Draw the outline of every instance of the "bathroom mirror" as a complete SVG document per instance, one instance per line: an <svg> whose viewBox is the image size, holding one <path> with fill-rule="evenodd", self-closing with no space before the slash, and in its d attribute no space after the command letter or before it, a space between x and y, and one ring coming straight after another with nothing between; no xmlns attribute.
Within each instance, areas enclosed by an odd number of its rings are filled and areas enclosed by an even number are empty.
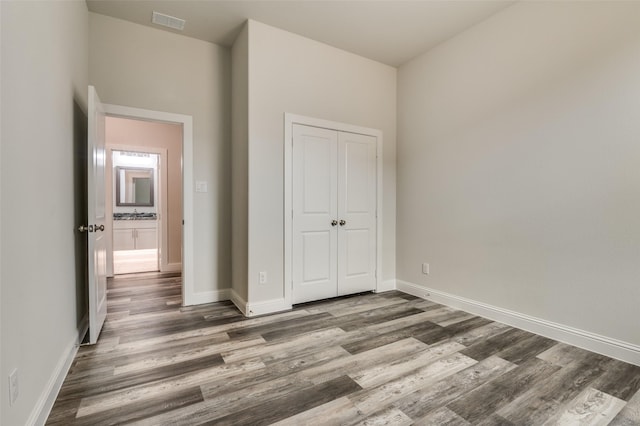
<svg viewBox="0 0 640 426"><path fill-rule="evenodd" d="M150 168L138 168L117 166L115 169L116 183L116 206L129 206L133 207L144 206L154 206L154 169Z"/></svg>

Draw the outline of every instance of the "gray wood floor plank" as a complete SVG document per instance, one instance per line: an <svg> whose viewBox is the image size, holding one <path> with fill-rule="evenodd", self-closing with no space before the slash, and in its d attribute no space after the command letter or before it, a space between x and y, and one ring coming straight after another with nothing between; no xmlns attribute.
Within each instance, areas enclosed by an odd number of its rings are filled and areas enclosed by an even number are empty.
<svg viewBox="0 0 640 426"><path fill-rule="evenodd" d="M399 298L394 298L390 299L382 298L376 295L371 295L371 297L360 297L352 299L352 303L338 304L331 304L325 305L324 311L335 317L339 317L345 315L351 315L357 313L385 307L396 304L406 303L406 300Z"/></svg>
<svg viewBox="0 0 640 426"><path fill-rule="evenodd" d="M341 397L328 402L274 423L273 426L288 426L315 425L320 423L324 426L342 426L356 423L364 418L362 414L351 402L347 397Z"/></svg>
<svg viewBox="0 0 640 426"><path fill-rule="evenodd" d="M363 336L362 338L350 343L344 344L343 347L352 354L356 354L362 352L392 343L431 330L440 330L442 327L429 321L425 321L420 323L411 325L410 326L380 334L371 337L367 336Z"/></svg>
<svg viewBox="0 0 640 426"><path fill-rule="evenodd" d="M555 345L557 342L551 339L536 335L532 335L511 345L497 353L496 355L515 364L520 364L538 355L538 354Z"/></svg>
<svg viewBox="0 0 640 426"><path fill-rule="evenodd" d="M605 371L601 377L596 380L592 387L605 393L626 401L640 390L640 366L636 366L617 360L612 360L607 366Z"/></svg>
<svg viewBox="0 0 640 426"><path fill-rule="evenodd" d="M421 418L456 399L468 392L516 367L516 365L497 357L493 356L482 361L445 379L411 393L392 404L414 419Z"/></svg>
<svg viewBox="0 0 640 426"><path fill-rule="evenodd" d="M275 398L269 401L227 416L201 424L212 425L247 425L256 426L267 425L321 405L337 398L348 395L361 389L353 380L346 376L339 377L298 392Z"/></svg>
<svg viewBox="0 0 640 426"><path fill-rule="evenodd" d="M309 344L314 344L314 342L325 341L334 337L340 337L346 334L344 330L337 328L332 328L311 332L291 339L286 341L279 341L257 346L252 346L247 348L233 349L222 353L225 362L235 362L239 360L249 359L259 357L264 357L272 353L276 353L280 356L289 356Z"/></svg>
<svg viewBox="0 0 640 426"><path fill-rule="evenodd" d="M108 279L108 317L97 345L80 347L47 421L49 425L101 425L120 424L155 425L241 424L318 425L437 424L486 426L490 425L519 426L529 424L597 424L640 425L640 368L397 291L376 294L367 293L299 305L289 312L245 319L230 301L181 308L181 275L146 273Z"/></svg>
<svg viewBox="0 0 640 426"><path fill-rule="evenodd" d="M220 352L238 343L243 347L251 344L255 344L263 340L258 338L241 342L231 342L226 334L219 335L177 340L170 344L138 346L135 350L124 351L120 349L116 349L100 353L90 357L83 357L74 362L73 367L79 369L86 369L98 364L117 367L149 359L153 357L161 357L208 346L216 348L220 348Z"/></svg>
<svg viewBox="0 0 640 426"><path fill-rule="evenodd" d="M195 360L185 361L168 366L163 366L140 371L125 375L119 375L107 376L99 378L92 378L91 380L69 385L60 391L58 398L62 400L73 399L81 397L85 398L97 395L118 391L131 389L130 388L160 381L166 379L172 379L174 377L224 365L222 358L219 354L214 354Z"/></svg>
<svg viewBox="0 0 640 426"><path fill-rule="evenodd" d="M428 347L422 343L411 338L409 338L381 347L377 348L348 357L336 359L322 365L312 367L299 372L304 377L308 377L316 383L321 383L339 376L341 373L349 375L356 375L360 372L366 369L379 364L385 364L390 359L394 359L406 356L415 353L420 352Z"/></svg>
<svg viewBox="0 0 640 426"><path fill-rule="evenodd" d="M128 423L158 415L162 413L171 412L196 403L204 401L198 386L170 394L170 398L166 395L162 395L142 401L136 404L123 407L118 407L103 411L91 416L87 416L74 419L73 426L118 425Z"/></svg>
<svg viewBox="0 0 640 426"><path fill-rule="evenodd" d="M348 353L338 346L322 349L301 356L285 359L275 363L267 364L265 370L257 370L237 378L218 380L201 385L202 393L208 401L221 395L227 395L240 390L244 391L249 388L258 385L268 389L275 383L281 379L290 380L295 380L293 374L312 367L324 364L328 362L348 356Z"/></svg>
<svg viewBox="0 0 640 426"><path fill-rule="evenodd" d="M455 426L470 426L471 424L457 414L446 407L442 407L417 420L413 424L417 426L419 425L430 426L438 425Z"/></svg>
<svg viewBox="0 0 640 426"><path fill-rule="evenodd" d="M537 355L537 357L550 363L563 367L573 363L581 361L586 359L592 357L592 353L583 349L572 346L563 343L559 343Z"/></svg>
<svg viewBox="0 0 640 426"><path fill-rule="evenodd" d="M528 338L533 336L533 334L520 329L509 329L501 333L476 343L460 352L470 357L479 361L504 350Z"/></svg>
<svg viewBox="0 0 640 426"><path fill-rule="evenodd" d="M476 361L460 353L455 353L449 356L439 359L432 363L371 389L362 390L348 398L362 411L367 414L373 413L382 407L385 407L417 390L424 388L469 367L477 363Z"/></svg>
<svg viewBox="0 0 640 426"><path fill-rule="evenodd" d="M453 337L453 340L466 346L470 346L476 343L490 338L498 334L502 333L511 328L511 327L501 323L495 322L490 323L462 333Z"/></svg>
<svg viewBox="0 0 640 426"><path fill-rule="evenodd" d="M387 425L404 426L413 424L412 419L395 407L388 407L370 415L364 419L352 424L354 425L361 426L383 426Z"/></svg>
<svg viewBox="0 0 640 426"><path fill-rule="evenodd" d="M243 411L264 403L287 395L291 393L297 393L312 388L314 384L293 375L279 378L272 378L268 382L263 381L221 394L217 393L212 396L203 392L204 400L198 404L194 404L172 412L166 413L137 422L138 425L152 426L158 424L173 424L183 422L191 424L201 424L232 415L238 411L238 406L242 406Z"/></svg>
<svg viewBox="0 0 640 426"><path fill-rule="evenodd" d="M457 342L447 342L442 344L427 348L422 351L408 355L408 356L374 366L350 375L362 388L371 388L390 381L407 373L413 371L430 364L442 358L450 355L465 347Z"/></svg>
<svg viewBox="0 0 640 426"><path fill-rule="evenodd" d="M640 390L634 396L629 399L626 404L610 424L613 426L635 426L640 425Z"/></svg>
<svg viewBox="0 0 640 426"><path fill-rule="evenodd" d="M249 361L232 364L224 364L175 377L169 379L116 390L82 398L77 417L90 415L127 404L138 403L158 396L162 394L169 395L180 390L192 387L206 381L226 376L240 374L265 367L263 363L255 361Z"/></svg>
<svg viewBox="0 0 640 426"><path fill-rule="evenodd" d="M589 426L595 426L607 424L619 413L626 403L622 400L590 387L586 389L582 392L561 411L544 423L545 426L557 425L558 426L570 426L574 425Z"/></svg>
<svg viewBox="0 0 640 426"><path fill-rule="evenodd" d="M466 420L476 422L482 421L488 418L498 409L512 401L522 393L535 386L541 381L546 379L560 368L539 359L533 358L518 367L511 370L489 382L474 389L446 406Z"/></svg>
<svg viewBox="0 0 640 426"><path fill-rule="evenodd" d="M543 423L562 409L564 404L568 403L591 384L595 380L603 374L602 357L594 354L592 362L582 361L572 363L560 369L546 380L540 382L538 386L527 391L507 405L496 411L499 415L516 424L529 425L538 425Z"/></svg>

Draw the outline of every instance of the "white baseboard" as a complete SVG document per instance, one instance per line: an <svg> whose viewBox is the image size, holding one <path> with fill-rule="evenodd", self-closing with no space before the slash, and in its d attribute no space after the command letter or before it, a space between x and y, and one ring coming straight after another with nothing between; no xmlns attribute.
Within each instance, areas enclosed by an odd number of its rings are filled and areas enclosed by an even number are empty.
<svg viewBox="0 0 640 426"><path fill-rule="evenodd" d="M161 271L162 272L181 272L182 270L182 263L178 262L179 263L169 263L165 265L164 266Z"/></svg>
<svg viewBox="0 0 640 426"><path fill-rule="evenodd" d="M67 348L59 359L53 372L41 394L28 419L26 425L40 426L45 424L65 379L76 355L80 342L84 335L84 333L72 339L68 344ZM86 316L82 321L79 327L80 331L84 330L85 333L88 328L88 320Z"/></svg>
<svg viewBox="0 0 640 426"><path fill-rule="evenodd" d="M375 293L379 293L387 291L396 290L396 282L395 278L390 280L382 281L380 285L376 287Z"/></svg>
<svg viewBox="0 0 640 426"><path fill-rule="evenodd" d="M640 366L640 346L542 319L457 296L444 292L401 280L396 280L397 290L455 308L537 334L562 342L617 359Z"/></svg>
<svg viewBox="0 0 640 426"><path fill-rule="evenodd" d="M202 292L198 292L188 295L188 298L184 301L184 305L187 306L211 303L221 301L230 300L230 289L223 289L221 290L217 290Z"/></svg>
<svg viewBox="0 0 640 426"><path fill-rule="evenodd" d="M230 299L234 304L241 312L244 316L247 316L247 304L246 300L245 300L236 293L234 289L230 289Z"/></svg>
<svg viewBox="0 0 640 426"><path fill-rule="evenodd" d="M270 300L262 302L250 303L246 301L241 297L232 289L222 289L224 290L194 293L185 302L185 306L203 304L226 300L231 300L242 313L245 317L251 317L289 310L292 309L292 305L285 303L284 298Z"/></svg>
<svg viewBox="0 0 640 426"><path fill-rule="evenodd" d="M245 316L250 317L280 312L292 309L292 305L286 303L284 298L280 298L261 302L250 303L246 303L246 311Z"/></svg>

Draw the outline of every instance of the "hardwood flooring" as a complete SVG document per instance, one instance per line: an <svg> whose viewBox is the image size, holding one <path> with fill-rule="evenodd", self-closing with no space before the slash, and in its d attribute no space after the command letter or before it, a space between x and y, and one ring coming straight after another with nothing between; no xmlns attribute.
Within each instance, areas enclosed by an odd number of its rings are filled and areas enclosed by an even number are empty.
<svg viewBox="0 0 640 426"><path fill-rule="evenodd" d="M97 346L81 346L48 419L48 425L333 425L640 425L640 368L495 322L398 292L367 294L301 305L289 312L247 319L229 302L181 308L181 276L161 273L116 277L108 283L109 313Z"/></svg>

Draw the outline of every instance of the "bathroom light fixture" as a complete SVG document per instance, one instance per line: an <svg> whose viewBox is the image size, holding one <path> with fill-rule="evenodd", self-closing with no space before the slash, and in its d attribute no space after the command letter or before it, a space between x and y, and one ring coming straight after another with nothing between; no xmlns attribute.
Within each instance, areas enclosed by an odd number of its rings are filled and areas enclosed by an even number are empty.
<svg viewBox="0 0 640 426"><path fill-rule="evenodd" d="M164 26L181 31L184 30L185 20L164 14L154 11L153 10L152 19L152 23Z"/></svg>

